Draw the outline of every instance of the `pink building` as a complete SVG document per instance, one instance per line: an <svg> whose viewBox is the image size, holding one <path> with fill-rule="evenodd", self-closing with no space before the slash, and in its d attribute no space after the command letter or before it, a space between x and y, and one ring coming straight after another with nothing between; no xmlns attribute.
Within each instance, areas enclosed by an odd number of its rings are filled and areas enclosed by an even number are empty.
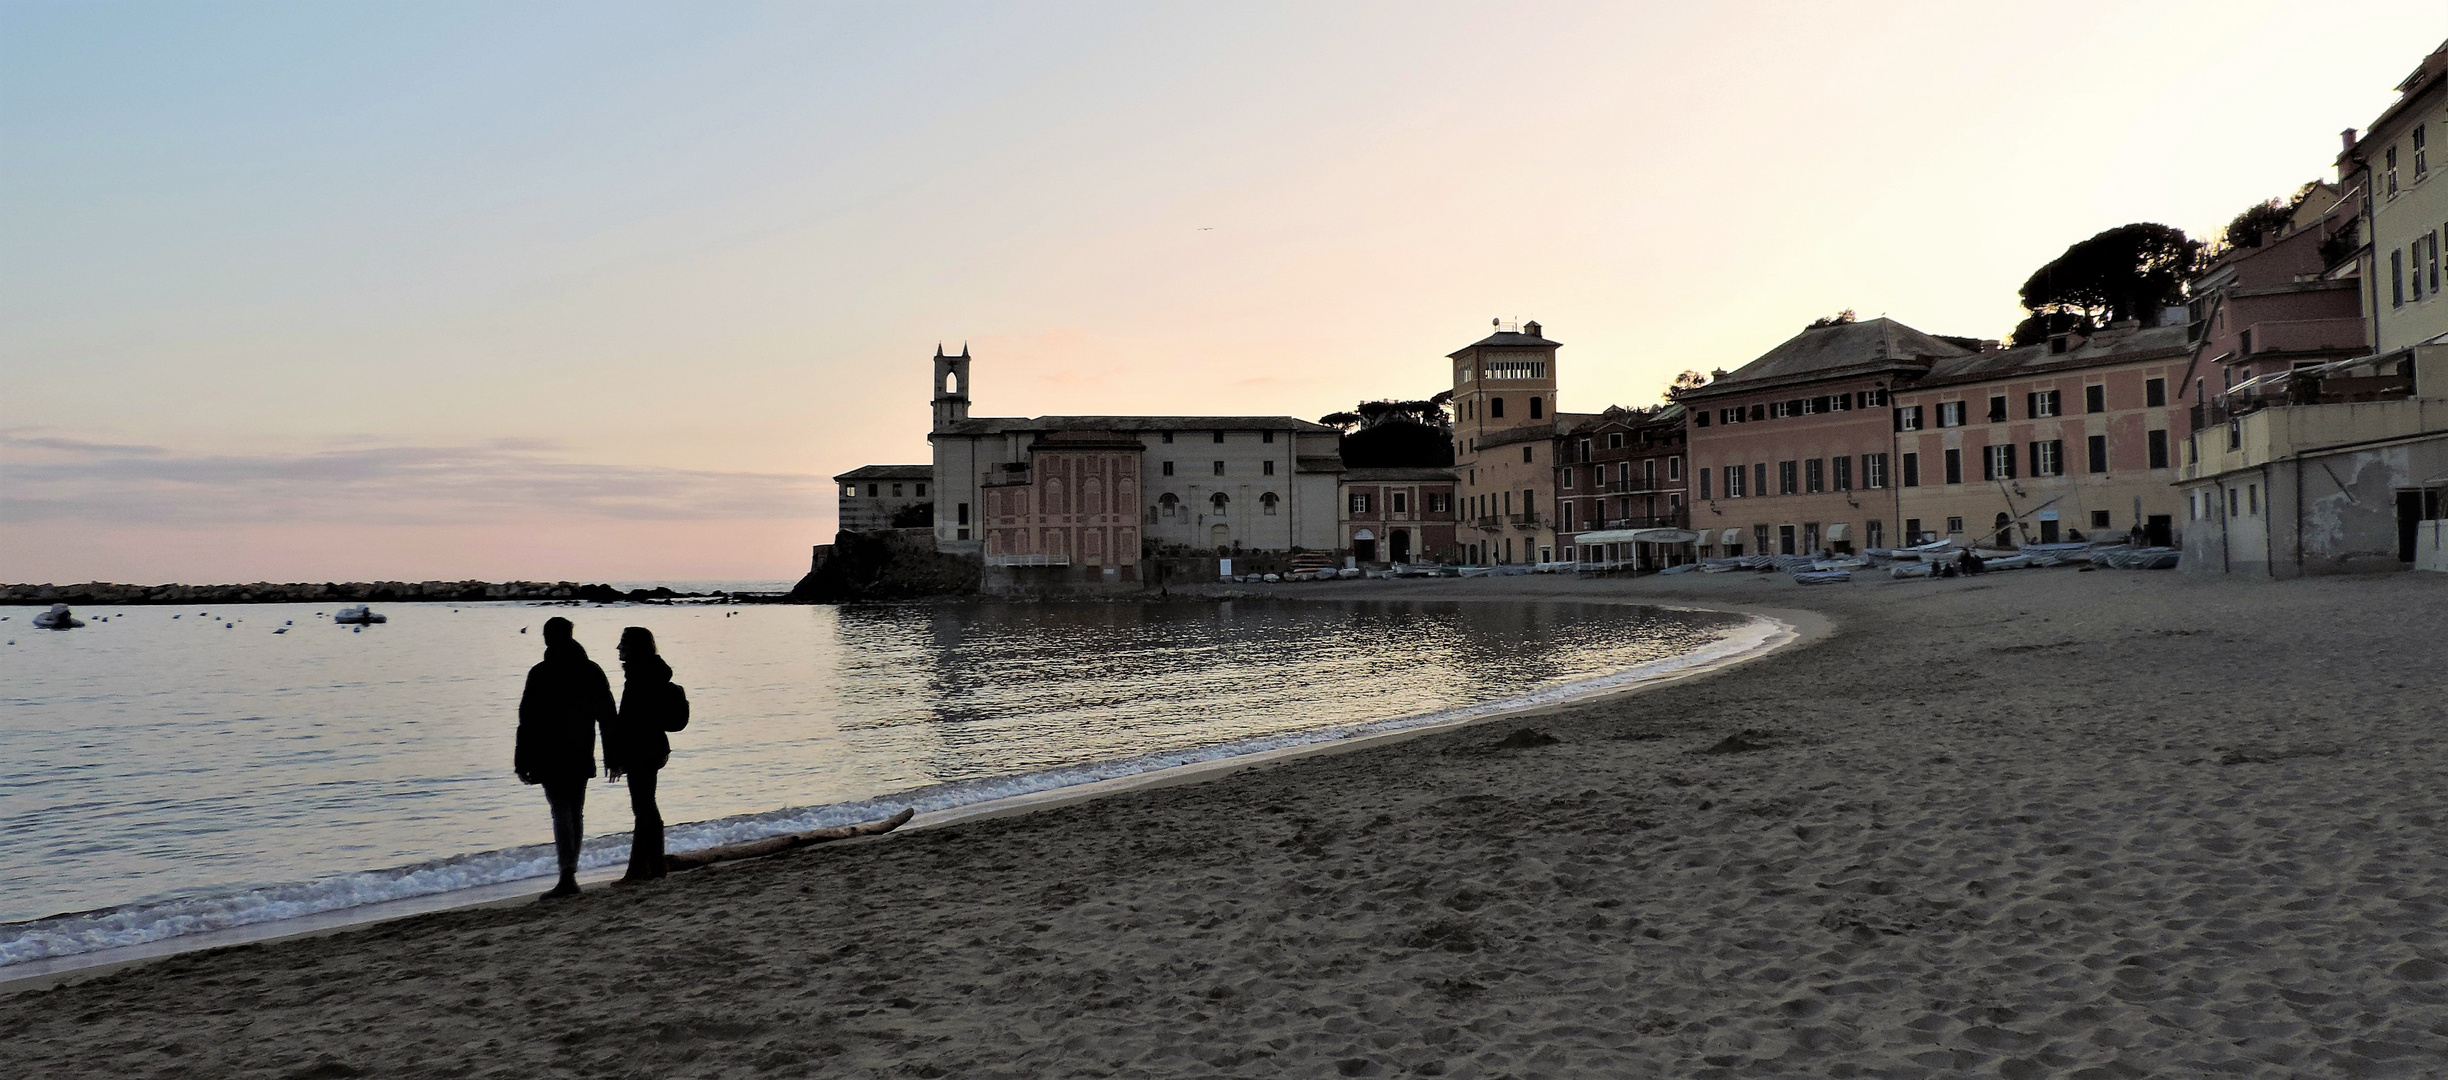
<svg viewBox="0 0 2448 1080"><path fill-rule="evenodd" d="M1460 561L1456 537L1456 478L1451 468L1368 467L1347 469L1340 478L1343 497L1342 526L1346 548L1358 562L1402 564L1437 561Z"/></svg>
<svg viewBox="0 0 2448 1080"><path fill-rule="evenodd" d="M1041 432L1028 446L1026 461L1004 464L992 479L979 485L985 561L989 568L1021 568L1069 581L1137 582L1141 550L1138 506L1138 483L1144 447L1135 436L1113 431L1069 430Z"/></svg>
<svg viewBox="0 0 2448 1080"><path fill-rule="evenodd" d="M2188 433L2223 421L2230 411L2221 401L2225 392L2255 379L2370 352L2370 335L2361 307L2357 234L2361 192L2342 196L2332 187L2315 188L2285 231L2254 246L2231 248L2190 284L2189 322L2192 338L2200 344L2199 361L2178 380L2178 405L2189 410ZM2261 386L2283 392L2283 380L2267 380Z"/></svg>

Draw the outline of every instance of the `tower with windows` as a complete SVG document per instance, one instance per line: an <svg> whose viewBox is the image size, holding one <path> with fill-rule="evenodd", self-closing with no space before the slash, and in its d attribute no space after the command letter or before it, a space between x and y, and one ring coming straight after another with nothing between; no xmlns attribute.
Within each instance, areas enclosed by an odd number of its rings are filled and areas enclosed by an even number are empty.
<svg viewBox="0 0 2448 1080"><path fill-rule="evenodd" d="M969 383L971 358L966 343L958 356L946 356L939 342L934 359L933 431L942 432L969 418Z"/></svg>
<svg viewBox="0 0 2448 1080"><path fill-rule="evenodd" d="M1557 342L1545 338L1535 320L1508 331L1499 323L1493 334L1452 354L1455 455L1461 525L1456 538L1472 561L1487 564L1550 562L1554 557L1553 490L1553 443L1556 430Z"/></svg>

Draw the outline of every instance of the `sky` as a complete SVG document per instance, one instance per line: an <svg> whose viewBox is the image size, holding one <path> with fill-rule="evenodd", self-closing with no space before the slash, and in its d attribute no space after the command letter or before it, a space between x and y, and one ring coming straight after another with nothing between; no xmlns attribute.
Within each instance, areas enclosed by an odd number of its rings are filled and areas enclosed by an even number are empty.
<svg viewBox="0 0 2448 1080"><path fill-rule="evenodd" d="M1444 355L1485 335L1492 319L1537 320L1560 342L1561 409L1650 404L1677 371L1736 367L1839 308L1952 335L2005 336L2021 280L2073 242L2128 221L2161 221L2207 237L2243 207L2331 175L2341 130L2369 123L2448 26L2437 0L2359 2L1250 4L0 3L0 581L789 580L834 530L832 474L870 463L924 462L934 348L972 350L974 413L1328 414L1363 400L1445 390Z"/></svg>

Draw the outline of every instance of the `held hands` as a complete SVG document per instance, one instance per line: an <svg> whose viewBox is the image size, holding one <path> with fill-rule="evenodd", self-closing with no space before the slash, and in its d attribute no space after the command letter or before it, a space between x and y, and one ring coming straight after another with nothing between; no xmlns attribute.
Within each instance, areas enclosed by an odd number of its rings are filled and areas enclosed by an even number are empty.
<svg viewBox="0 0 2448 1080"><path fill-rule="evenodd" d="M516 777L524 784L533 785L539 782L535 775L531 771L523 770L516 770Z"/></svg>

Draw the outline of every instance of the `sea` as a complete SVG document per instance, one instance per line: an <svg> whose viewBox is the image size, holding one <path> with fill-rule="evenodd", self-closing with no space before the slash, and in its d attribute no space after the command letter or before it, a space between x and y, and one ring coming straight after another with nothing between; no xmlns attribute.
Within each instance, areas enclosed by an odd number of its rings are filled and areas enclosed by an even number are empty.
<svg viewBox="0 0 2448 1080"><path fill-rule="evenodd" d="M1284 601L820 606L765 604L378 604L382 625L336 625L333 604L82 607L83 628L51 632L30 626L36 608L0 609L0 979L9 966L548 877L555 867L543 796L511 775L517 701L547 618L563 615L618 687L614 644L625 625L651 628L694 707L659 788L673 852L881 818L907 806L928 814L1204 762L1482 716L1619 687L1759 646L1763 623L1737 615L1595 602ZM585 866L623 864L630 820L625 788L599 779L589 786Z"/></svg>

